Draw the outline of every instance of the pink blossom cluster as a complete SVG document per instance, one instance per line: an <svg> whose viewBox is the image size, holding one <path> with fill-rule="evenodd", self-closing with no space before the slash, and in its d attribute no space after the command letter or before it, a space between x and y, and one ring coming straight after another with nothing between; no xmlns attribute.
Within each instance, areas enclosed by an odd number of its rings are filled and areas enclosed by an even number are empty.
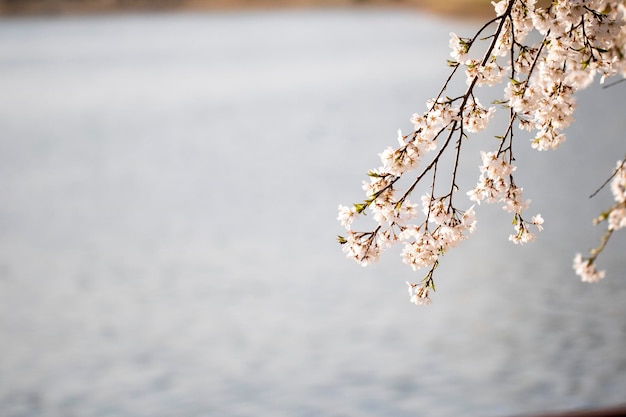
<svg viewBox="0 0 626 417"><path fill-rule="evenodd" d="M535 1L515 2L511 15L524 16L517 20L520 34L512 37L509 30L502 35L498 50L505 51L514 41L519 43L518 37L525 38L529 28L535 28L544 38L540 44L520 47L520 51L513 63L512 76L505 89L505 98L517 114L522 128L537 132L532 144L533 148L540 150L556 149L566 138L562 131L571 124L576 104L574 93L592 82L596 74L600 73L603 79L609 76L626 73L626 65L623 58L626 51L626 27L624 23L624 1L573 1L554 1L549 9L535 7ZM496 10L503 8L509 2L501 1L496 6Z"/></svg>
<svg viewBox="0 0 626 417"><path fill-rule="evenodd" d="M480 167L481 175L478 183L476 187L467 193L470 199L479 203L485 200L489 203L495 202L504 203L503 208L507 211L514 214L514 221L515 233L509 236L509 240L515 243L527 243L534 240L535 236L531 232L528 226L528 222L524 221L522 213L530 205L530 199L524 200L522 196L523 189L515 185L512 173L517 168L503 158L506 154L499 155L494 152L481 152L482 162L484 163ZM531 218L530 223L535 225L540 232L542 229L543 219L541 215L537 214Z"/></svg>

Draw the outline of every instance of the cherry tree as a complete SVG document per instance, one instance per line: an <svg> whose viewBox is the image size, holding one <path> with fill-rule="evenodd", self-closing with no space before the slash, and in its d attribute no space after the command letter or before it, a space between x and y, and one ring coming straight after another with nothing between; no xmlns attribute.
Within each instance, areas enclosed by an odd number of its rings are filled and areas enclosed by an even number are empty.
<svg viewBox="0 0 626 417"><path fill-rule="evenodd" d="M411 302L419 305L430 303L429 292L435 289L434 273L443 255L471 235L476 228L475 206L484 202L500 204L512 217L513 230L508 239L516 244L532 242L544 221L540 214L527 215L531 200L524 199L523 190L515 181L514 142L520 131L532 132L531 146L538 151L554 150L567 139L562 131L572 123L576 103L575 92L590 85L597 76L604 82L610 77L626 75L626 0L553 0L548 7L538 7L535 0L503 0L493 3L496 16L484 24L473 37L461 37L452 32L449 43L451 73L436 96L428 100L426 112L413 114L410 121L413 126L411 134L398 131L397 144L380 152L381 166L368 172L369 180L364 182L365 200L350 206L340 205L338 219L346 231L338 240L347 256L364 266L376 261L384 250L396 244L402 245L402 261L415 271L423 269L427 272L419 283L408 283ZM624 161L619 160L603 187L609 184L615 203L593 221L606 224L606 231L598 247L585 256L577 253L573 262L574 271L586 282L597 282L606 272L596 269L596 259L607 244L613 232L626 226L626 169ZM457 185L457 170L462 161L463 146L469 135L483 131L497 114L506 120L504 132L498 136L493 149L481 151L480 175L475 187L466 192ZM501 99L486 107L478 98L478 87L502 85ZM374 223L368 231L355 230L355 220L369 212ZM437 169L444 155L454 160L452 172ZM453 79L465 77L463 91L454 94ZM428 191L417 198L413 195L419 184Z"/></svg>

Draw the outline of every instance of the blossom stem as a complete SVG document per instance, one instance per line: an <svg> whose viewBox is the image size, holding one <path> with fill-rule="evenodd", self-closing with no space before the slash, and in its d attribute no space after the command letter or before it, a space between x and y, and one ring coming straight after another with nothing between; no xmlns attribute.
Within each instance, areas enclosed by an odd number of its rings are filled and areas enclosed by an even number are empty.
<svg viewBox="0 0 626 417"><path fill-rule="evenodd" d="M626 162L626 155L625 155L620 166L616 168L611 176L593 193L589 196L590 200L592 198L600 192L619 172L623 169Z"/></svg>

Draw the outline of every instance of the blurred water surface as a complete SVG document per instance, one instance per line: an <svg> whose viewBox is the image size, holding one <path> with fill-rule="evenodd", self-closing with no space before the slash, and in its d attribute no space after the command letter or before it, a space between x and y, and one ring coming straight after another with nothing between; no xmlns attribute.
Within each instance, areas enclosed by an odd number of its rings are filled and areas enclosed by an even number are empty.
<svg viewBox="0 0 626 417"><path fill-rule="evenodd" d="M572 256L595 245L601 232L590 221L611 199L606 190L593 200L587 199L623 154L623 87L583 91L575 125L559 152L536 153L522 142L518 147L518 181L534 201L531 211L543 213L546 229L535 243L519 248L509 243L510 219L497 207L480 207L478 233L447 256L436 274L438 290L431 308L409 305L405 280L418 280L392 250L374 267L362 268L345 258L336 242L336 206L362 200L360 185L368 169L379 166L377 153L394 144L397 127L409 128L409 114L420 111L446 78L448 32L471 36L474 26L407 11L324 10L12 19L0 20L0 417L383 416L495 416L618 404L626 399L626 290L623 237L618 235L600 261L608 277L596 286L580 283L571 270ZM470 186L479 177L477 152L463 174L462 182ZM490 149L495 131L470 140L467 148Z"/></svg>

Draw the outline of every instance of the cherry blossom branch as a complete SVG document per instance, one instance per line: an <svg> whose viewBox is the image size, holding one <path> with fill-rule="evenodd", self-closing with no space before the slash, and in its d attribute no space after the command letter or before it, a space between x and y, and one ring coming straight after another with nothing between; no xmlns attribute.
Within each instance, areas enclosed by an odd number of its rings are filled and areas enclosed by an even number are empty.
<svg viewBox="0 0 626 417"><path fill-rule="evenodd" d="M514 232L508 239L515 243L526 243L535 239L530 226L542 231L543 218L538 213L526 222L524 214L531 201L523 199L522 188L515 184L513 143L518 137L515 133L515 121L519 121L519 128L536 134L530 145L539 151L557 149L566 138L562 131L571 123L576 103L574 93L590 84L597 73L603 78L626 73L626 31L623 16L626 9L623 0L588 0L582 3L572 0L554 0L546 10L535 6L536 0L503 0L493 3L497 15L488 21L470 38L459 37L452 32L449 43L452 59L447 61L452 70L434 99L428 100L426 113L412 115L413 132L407 136L398 131L398 148L389 147L380 154L382 166L368 172L369 181L364 182L365 200L350 207L340 205L338 219L347 231L346 237L338 236L346 255L363 265L376 261L383 251L395 244L403 244L402 260L415 271L426 267L428 271L419 284L408 283L412 303L429 304L429 290L435 291L434 274L442 256L472 233L476 226L474 205L463 211L454 206L459 167L462 162L463 142L468 136L484 130L496 112L496 107L483 108L476 93L479 87L499 85L508 73L503 99L495 101L508 109L508 123L495 151L481 151L480 175L477 185L466 193L473 202L499 203L513 216ZM594 263L598 253L603 250L613 230L626 226L626 213L624 167L623 162L609 180L617 203L604 216L610 232L589 259L579 258L574 268L583 277L597 278ZM437 181L443 175L439 165L442 157L450 151L453 138L455 142L449 189L446 195L436 195ZM420 217L420 205L409 200L427 174L432 174L430 192L421 197L421 212L426 216L420 223L414 220ZM467 87L462 95L445 96L460 68L464 68ZM371 232L352 231L354 220L370 212L377 227ZM479 59L469 57L478 41L490 41ZM534 31L542 35L542 40L535 44L525 44L525 38ZM398 190L400 179L417 173L404 191ZM480 38L495 23L496 27L491 35ZM499 62L508 56L508 66L502 67Z"/></svg>

